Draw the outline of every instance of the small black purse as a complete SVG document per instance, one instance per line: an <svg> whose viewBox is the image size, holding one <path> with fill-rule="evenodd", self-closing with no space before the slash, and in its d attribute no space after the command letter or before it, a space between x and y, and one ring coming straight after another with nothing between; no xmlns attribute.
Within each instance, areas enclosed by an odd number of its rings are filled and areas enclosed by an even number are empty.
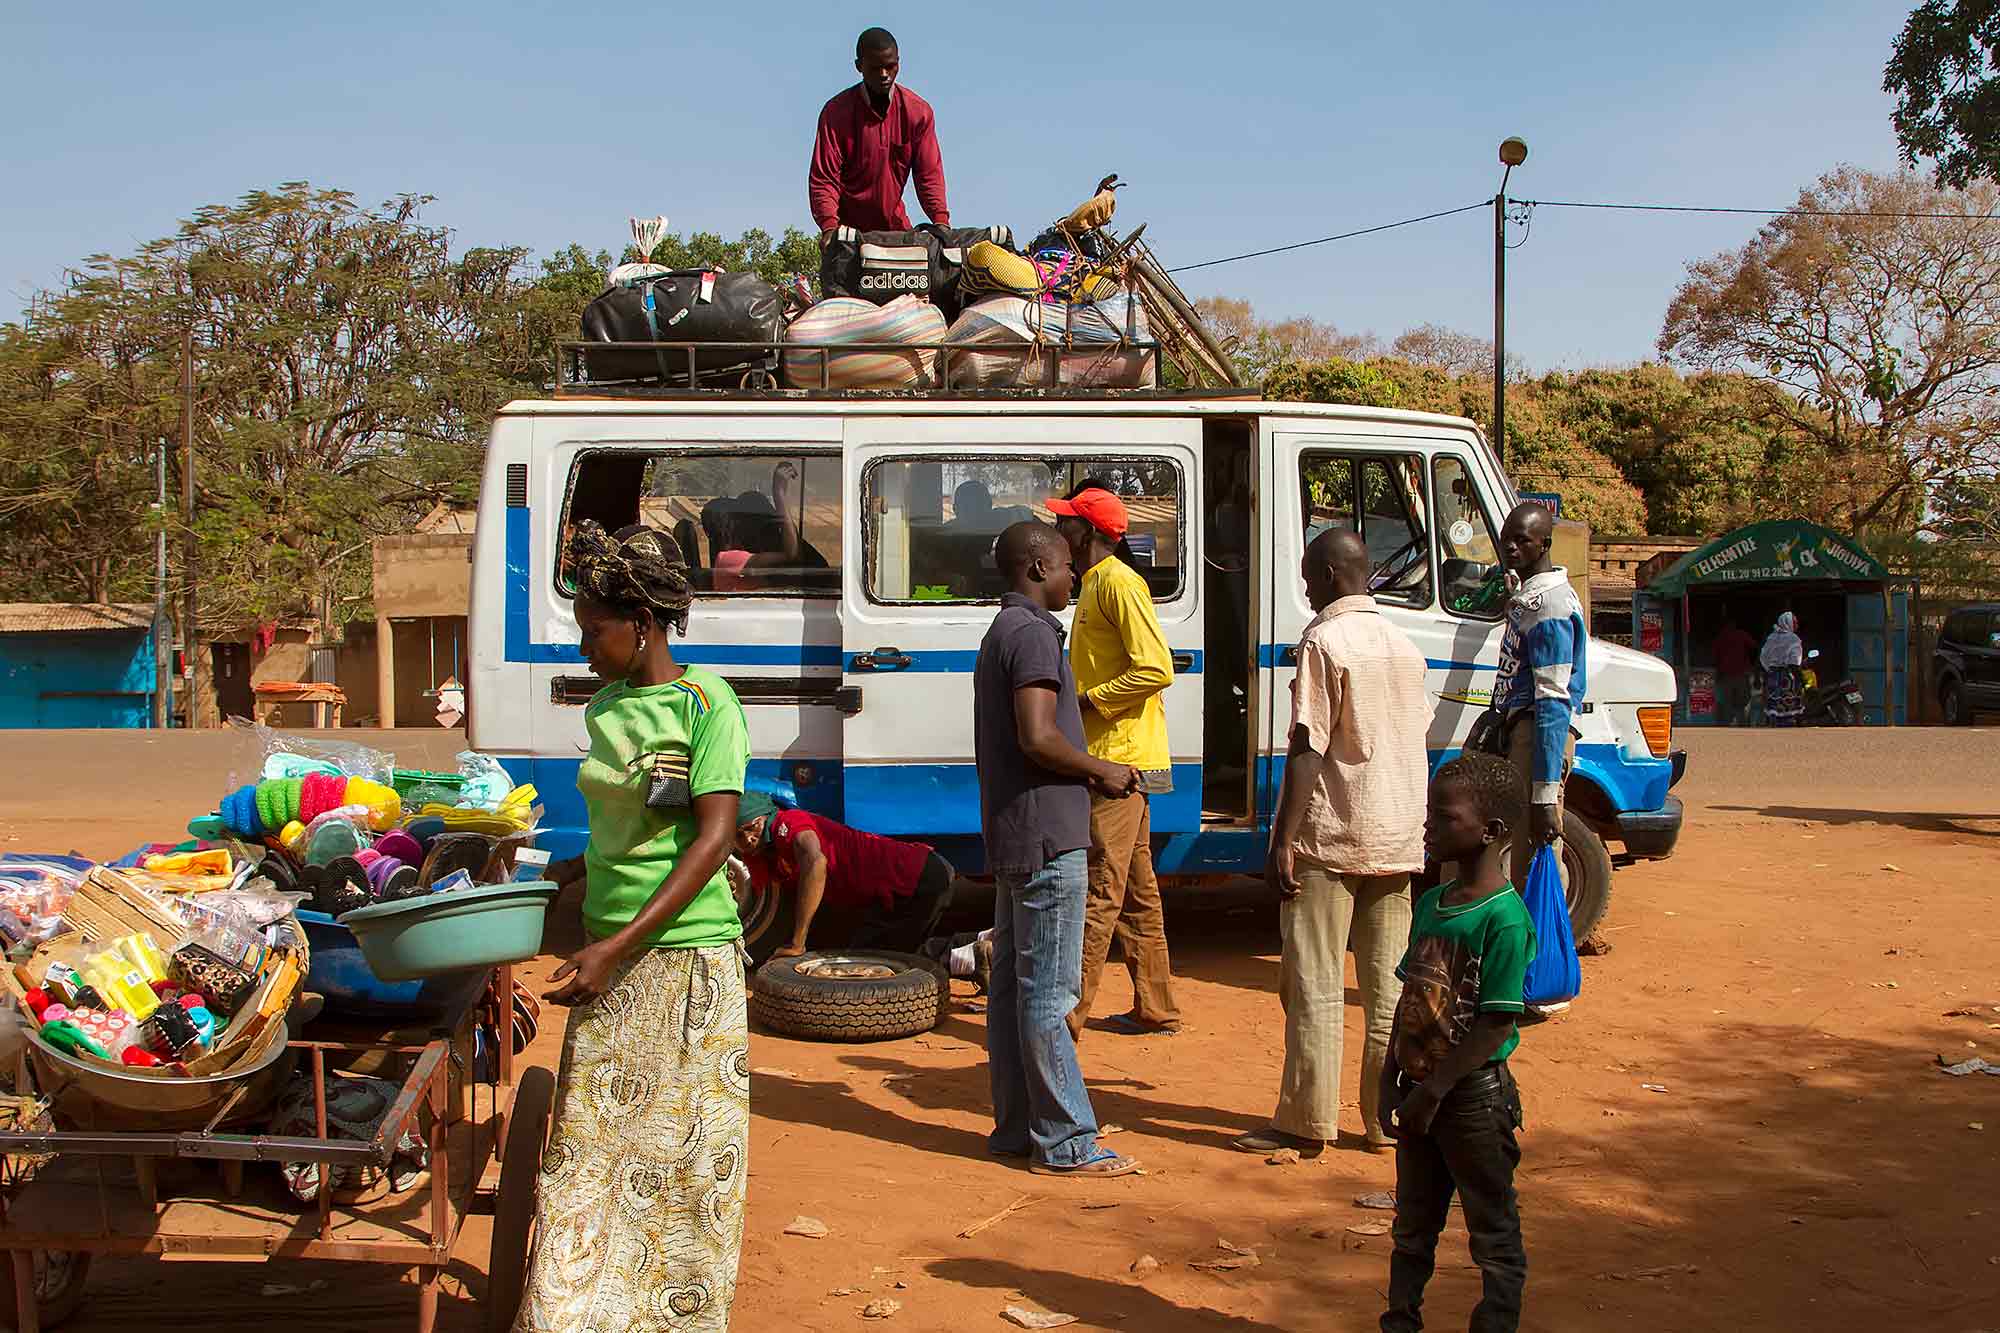
<svg viewBox="0 0 2000 1333"><path fill-rule="evenodd" d="M653 810L683 810L691 807L690 773L691 761L687 752L663 752L640 756L637 763L644 767L647 784L646 807Z"/></svg>

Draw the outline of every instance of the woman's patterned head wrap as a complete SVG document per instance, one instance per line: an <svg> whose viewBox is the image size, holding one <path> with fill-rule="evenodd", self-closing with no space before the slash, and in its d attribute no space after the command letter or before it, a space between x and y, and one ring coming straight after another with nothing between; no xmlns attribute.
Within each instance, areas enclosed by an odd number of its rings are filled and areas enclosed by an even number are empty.
<svg viewBox="0 0 2000 1333"><path fill-rule="evenodd" d="M623 611L644 608L661 624L673 624L684 634L693 591L688 564L676 542L668 534L637 525L623 529L614 537L593 519L580 523L570 541L569 555L577 591Z"/></svg>

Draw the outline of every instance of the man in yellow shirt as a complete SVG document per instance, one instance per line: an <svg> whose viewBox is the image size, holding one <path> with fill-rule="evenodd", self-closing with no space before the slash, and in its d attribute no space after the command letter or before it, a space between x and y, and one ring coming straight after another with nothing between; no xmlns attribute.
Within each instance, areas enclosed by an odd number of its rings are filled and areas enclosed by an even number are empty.
<svg viewBox="0 0 2000 1333"><path fill-rule="evenodd" d="M1144 578L1118 556L1118 546L1130 523L1120 498L1099 483L1087 482L1067 499L1046 502L1083 573L1071 630L1071 660L1082 710L1086 748L1093 757L1138 768L1142 779L1138 790L1119 798L1092 794L1088 892L1079 999L1068 1020L1072 1033L1080 1039L1114 937L1134 981L1133 1011L1108 1020L1106 1027L1129 1035L1178 1032L1181 1016L1173 998L1171 969L1160 892L1151 857L1149 794L1171 791L1171 760L1162 695L1174 680L1171 657Z"/></svg>

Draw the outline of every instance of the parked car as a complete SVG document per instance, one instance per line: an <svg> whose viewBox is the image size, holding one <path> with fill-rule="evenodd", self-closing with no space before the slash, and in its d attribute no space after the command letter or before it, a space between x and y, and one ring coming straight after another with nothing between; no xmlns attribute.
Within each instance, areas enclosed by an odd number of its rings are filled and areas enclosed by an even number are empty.
<svg viewBox="0 0 2000 1333"><path fill-rule="evenodd" d="M1970 724L1978 710L2000 709L2000 602L1964 606L1948 614L1933 654L1933 678L1943 719L1949 725Z"/></svg>

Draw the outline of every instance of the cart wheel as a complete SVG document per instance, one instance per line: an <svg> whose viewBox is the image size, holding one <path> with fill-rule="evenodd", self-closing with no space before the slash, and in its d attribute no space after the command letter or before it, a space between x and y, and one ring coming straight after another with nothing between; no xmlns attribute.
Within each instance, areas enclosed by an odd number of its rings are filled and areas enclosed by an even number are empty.
<svg viewBox="0 0 2000 1333"><path fill-rule="evenodd" d="M527 1068L518 1084L508 1118L508 1130L494 1211L489 1262L486 1326L490 1333L504 1333L511 1329L522 1298L536 1204L536 1180L546 1143L554 1101L555 1075L549 1068Z"/></svg>
<svg viewBox="0 0 2000 1333"><path fill-rule="evenodd" d="M91 1260L89 1252L52 1251L36 1250L33 1254L38 1319L43 1329L50 1329L71 1318L82 1305L85 1297L85 1283ZM10 1253L0 1252L0 1324L11 1328L16 1310L16 1287Z"/></svg>

